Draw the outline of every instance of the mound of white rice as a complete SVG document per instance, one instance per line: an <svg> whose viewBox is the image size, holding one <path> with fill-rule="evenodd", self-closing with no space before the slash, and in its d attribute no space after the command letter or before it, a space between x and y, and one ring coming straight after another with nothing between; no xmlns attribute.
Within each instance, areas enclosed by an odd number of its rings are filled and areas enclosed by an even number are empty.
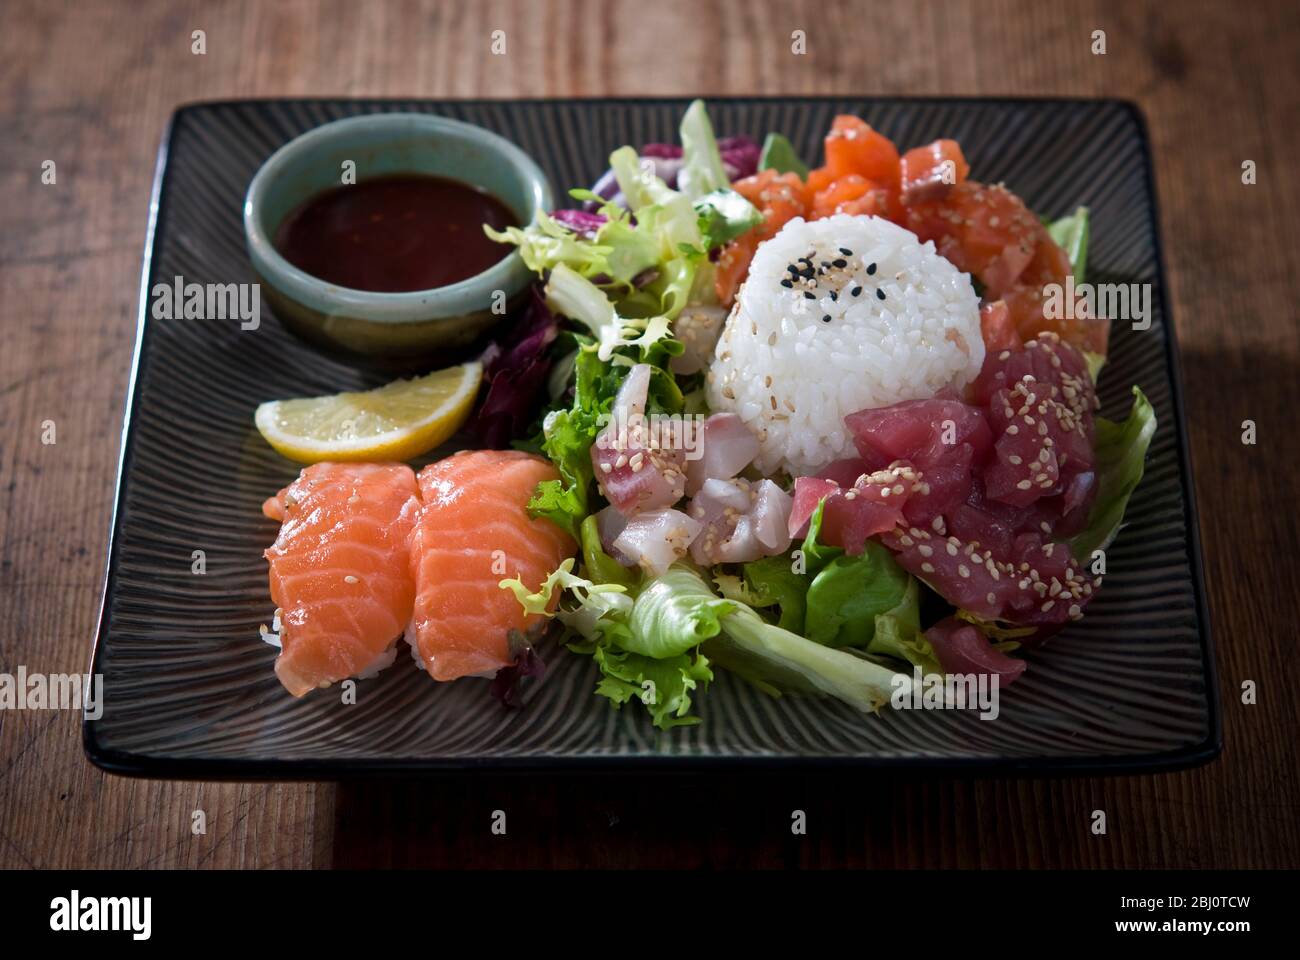
<svg viewBox="0 0 1300 960"><path fill-rule="evenodd" d="M848 414L905 400L929 398L945 388L959 389L977 376L984 358L978 298L968 277L909 231L878 217L838 215L809 223L798 217L758 248L717 345L707 379L707 396L713 411L735 411L759 437L761 450L754 464L767 475L779 470L803 476L856 451L842 419Z"/></svg>

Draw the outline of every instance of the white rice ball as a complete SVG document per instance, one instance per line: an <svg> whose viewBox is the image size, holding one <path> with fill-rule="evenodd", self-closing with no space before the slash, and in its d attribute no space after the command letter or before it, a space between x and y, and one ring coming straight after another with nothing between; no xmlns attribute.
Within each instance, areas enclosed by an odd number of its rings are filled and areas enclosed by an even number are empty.
<svg viewBox="0 0 1300 960"><path fill-rule="evenodd" d="M857 455L843 418L850 413L906 400L930 398L946 388L960 389L979 374L985 355L979 316L979 300L967 275L910 232L882 218L841 214L811 222L796 217L758 248L717 345L707 378L707 397L712 410L736 412L759 437L761 448L754 464L766 475L781 469L795 476L813 473L835 459Z"/></svg>

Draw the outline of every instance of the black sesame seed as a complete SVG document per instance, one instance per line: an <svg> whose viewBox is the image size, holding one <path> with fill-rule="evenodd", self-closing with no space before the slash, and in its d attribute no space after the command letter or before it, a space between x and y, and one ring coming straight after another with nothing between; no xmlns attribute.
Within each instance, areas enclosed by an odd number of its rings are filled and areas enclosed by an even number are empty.
<svg viewBox="0 0 1300 960"><path fill-rule="evenodd" d="M877 288L876 293L877 298L882 301L886 299L886 296L883 290Z"/></svg>
<svg viewBox="0 0 1300 960"><path fill-rule="evenodd" d="M838 300L838 295L836 291L833 290L829 292L829 298L834 302Z"/></svg>
<svg viewBox="0 0 1300 960"><path fill-rule="evenodd" d="M792 264L788 264L786 269L793 275L798 276L800 271Z"/></svg>
<svg viewBox="0 0 1300 960"><path fill-rule="evenodd" d="M793 284L791 280L787 278L780 281L781 285L786 288L792 288Z"/></svg>
<svg viewBox="0 0 1300 960"><path fill-rule="evenodd" d="M831 316L827 314L822 316L822 322L827 323L831 322Z"/></svg>
<svg viewBox="0 0 1300 960"><path fill-rule="evenodd" d="M832 261L832 265L837 268L843 268L847 266L847 260L840 258Z"/></svg>
<svg viewBox="0 0 1300 960"><path fill-rule="evenodd" d="M877 268L877 264L873 262L867 266L867 275L875 275Z"/></svg>
<svg viewBox="0 0 1300 960"><path fill-rule="evenodd" d="M845 256L853 256L853 250L844 247L840 247L839 252Z"/></svg>
<svg viewBox="0 0 1300 960"><path fill-rule="evenodd" d="M815 275L814 269L810 266L800 274L802 276L808 279L813 279Z"/></svg>
<svg viewBox="0 0 1300 960"><path fill-rule="evenodd" d="M820 261L820 265L823 269L827 268L831 266L830 262L824 260Z"/></svg>
<svg viewBox="0 0 1300 960"><path fill-rule="evenodd" d="M816 299L815 295L809 291L805 291L804 295L806 299L812 300Z"/></svg>
<svg viewBox="0 0 1300 960"><path fill-rule="evenodd" d="M854 286L851 291L851 296L859 296L862 292L862 286Z"/></svg>

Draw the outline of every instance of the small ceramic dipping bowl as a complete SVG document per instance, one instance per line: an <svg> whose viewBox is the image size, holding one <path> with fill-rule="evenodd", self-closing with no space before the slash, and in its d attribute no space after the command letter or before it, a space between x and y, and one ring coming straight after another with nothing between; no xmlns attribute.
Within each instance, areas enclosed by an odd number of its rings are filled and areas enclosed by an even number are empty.
<svg viewBox="0 0 1300 960"><path fill-rule="evenodd" d="M304 202L342 182L345 161L355 163L356 179L408 173L433 175L478 187L504 203L522 226L553 206L552 186L537 165L513 143L480 127L433 115L410 113L389 113L359 116L332 122L297 137L272 155L253 178L245 199L243 215L249 257L262 282L262 292L281 322L306 339L334 351L371 357L393 366L417 364L443 350L465 345L502 318L501 304L513 305L522 297L532 278L517 251L503 246L503 258L476 276L434 289L395 293L371 292L337 286L302 271L282 256L271 242L281 222Z"/></svg>

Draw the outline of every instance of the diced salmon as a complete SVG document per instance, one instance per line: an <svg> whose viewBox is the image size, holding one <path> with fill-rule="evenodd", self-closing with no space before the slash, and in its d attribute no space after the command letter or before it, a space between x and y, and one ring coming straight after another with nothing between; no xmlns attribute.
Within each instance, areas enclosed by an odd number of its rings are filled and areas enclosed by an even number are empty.
<svg viewBox="0 0 1300 960"><path fill-rule="evenodd" d="M831 131L824 140L826 167L836 179L851 174L856 174L888 188L896 188L900 178L900 159L898 151L892 141L873 129L862 119L849 115L838 115L834 120Z"/></svg>
<svg viewBox="0 0 1300 960"><path fill-rule="evenodd" d="M810 171L806 180L806 188L810 196L825 190L836 180L836 176L827 167L823 166Z"/></svg>
<svg viewBox="0 0 1300 960"><path fill-rule="evenodd" d="M733 188L757 207L764 217L763 222L725 246L719 254L715 275L715 290L722 305L729 305L747 274L750 262L760 243L772 237L788 222L796 216L805 216L807 212L807 192L803 182L795 173L779 174L769 169L733 183Z"/></svg>
<svg viewBox="0 0 1300 960"><path fill-rule="evenodd" d="M944 199L952 187L967 180L970 169L958 143L953 140L941 139L921 147L914 148L906 152L901 159L901 197L904 204Z"/></svg>
<svg viewBox="0 0 1300 960"><path fill-rule="evenodd" d="M767 169L753 175L734 182L732 186L739 193L761 210L784 205L800 210L806 205L807 199L806 186L796 173L778 174L775 170Z"/></svg>
<svg viewBox="0 0 1300 960"><path fill-rule="evenodd" d="M878 189L876 184L857 174L848 174L832 182L826 188L814 194L809 219L818 219L839 213L850 212L845 209L848 204L860 199Z"/></svg>
<svg viewBox="0 0 1300 960"><path fill-rule="evenodd" d="M731 303L747 275L750 264L760 242L756 229L747 232L725 245L719 254L715 267L714 285L719 301L725 306Z"/></svg>

